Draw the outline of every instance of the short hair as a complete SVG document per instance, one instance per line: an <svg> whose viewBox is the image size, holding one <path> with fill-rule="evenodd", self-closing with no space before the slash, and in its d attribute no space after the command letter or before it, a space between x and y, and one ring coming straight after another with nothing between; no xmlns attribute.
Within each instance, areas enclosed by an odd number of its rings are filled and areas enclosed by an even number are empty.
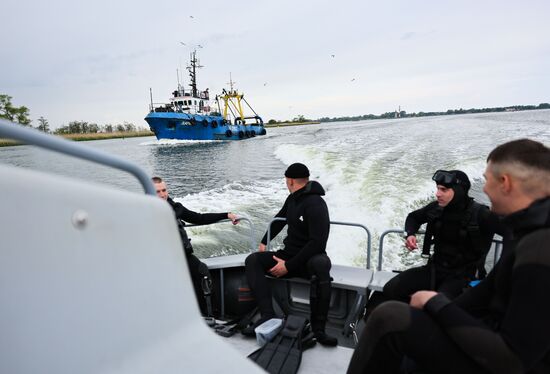
<svg viewBox="0 0 550 374"><path fill-rule="evenodd" d="M162 178L158 177L159 176L155 176L151 178L152 182L156 184L161 183L163 182Z"/></svg>
<svg viewBox="0 0 550 374"><path fill-rule="evenodd" d="M306 177L302 178L291 178L293 179L299 184L304 184L308 183L309 179L309 177Z"/></svg>
<svg viewBox="0 0 550 374"><path fill-rule="evenodd" d="M490 152L487 158L487 162L491 162L491 171L493 175L497 176L507 173L520 180L520 184L524 193L530 196L538 198L543 197L550 196L550 148L539 142L528 139L518 139L500 145Z"/></svg>

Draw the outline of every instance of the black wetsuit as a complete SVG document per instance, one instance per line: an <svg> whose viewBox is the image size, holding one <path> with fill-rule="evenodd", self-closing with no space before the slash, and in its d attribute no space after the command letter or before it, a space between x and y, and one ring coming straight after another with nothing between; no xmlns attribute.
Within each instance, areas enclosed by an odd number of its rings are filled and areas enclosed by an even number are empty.
<svg viewBox="0 0 550 374"><path fill-rule="evenodd" d="M505 241L502 257L487 277L477 286L468 290L452 302L441 293L429 300L423 310L412 308L404 303L392 301L382 304L371 314L351 362L347 373L398 373L404 355L415 363L422 373L550 373L550 197L536 201L527 208L506 217L504 223L513 229L513 236Z"/></svg>
<svg viewBox="0 0 550 374"><path fill-rule="evenodd" d="M192 211L183 206L182 203L174 202L169 196L167 200L175 213L182 242L197 299L202 313L205 314L207 308L202 287L202 283L204 276L209 276L207 266L198 259L193 253L193 249L184 227L186 222L200 225L214 223L227 218L228 213L207 213L203 214Z"/></svg>
<svg viewBox="0 0 550 374"><path fill-rule="evenodd" d="M284 260L288 272L287 277L297 276L309 279L316 275L316 292L311 292L310 297L311 317L313 330L324 331L330 300L330 272L331 264L325 250L329 234L330 224L328 210L325 202L322 198L324 190L318 182L311 181L301 189L289 195L281 209L275 216L286 218L286 221L276 221L272 223L271 240L288 224L287 236L284 240L284 249L276 252L257 252L248 256L246 260L246 269L247 279L257 301L262 316L274 316L271 291L266 279L265 274L278 263L273 259L274 255ZM267 232L261 242L267 244Z"/></svg>
<svg viewBox="0 0 550 374"><path fill-rule="evenodd" d="M412 212L406 217L405 228L407 236L414 235L419 229L421 225L427 222L425 241L428 240L426 251L433 244L433 253L427 265L406 270L389 281L384 287L384 299L390 300L408 301L411 294L416 291L432 289L443 293L452 298L458 296L471 280L475 279L478 269L484 277L484 260L490 248L495 230L488 207L475 203L472 198L460 194L461 190L457 190L453 199L445 208L441 208L435 201L422 208Z"/></svg>

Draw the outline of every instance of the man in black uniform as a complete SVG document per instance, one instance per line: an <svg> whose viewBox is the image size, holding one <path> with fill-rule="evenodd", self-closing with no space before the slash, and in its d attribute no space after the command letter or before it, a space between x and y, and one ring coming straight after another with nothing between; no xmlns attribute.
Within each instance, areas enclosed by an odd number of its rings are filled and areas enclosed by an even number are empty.
<svg viewBox="0 0 550 374"><path fill-rule="evenodd" d="M311 319L312 329L318 342L324 345L333 346L337 345L337 339L326 334L325 330L331 294L330 275L331 262L325 251L329 234L330 222L327 206L322 197L325 193L321 185L315 181L309 181L309 169L301 163L294 163L288 167L285 173L287 187L290 193L281 210L275 216L285 218L286 221L273 221L270 240L276 236L288 224L288 234L284 241L284 249L276 252L266 252L267 232L264 236L259 247L259 251L250 255L246 258L246 273L249 285L257 301L261 316L254 326L257 326L275 316L272 303L272 294L264 274L268 273L275 277L296 276L312 280L310 297ZM252 327L242 333L249 333Z"/></svg>
<svg viewBox="0 0 550 374"><path fill-rule="evenodd" d="M451 302L444 294L431 291L419 291L412 295L410 305L394 301L386 302L372 312L348 368L348 373L400 373L405 355L423 373L550 373L550 228L550 149L540 143L525 138L500 145L489 154L485 174L486 181L484 190L491 200L491 211L504 216L503 223L512 230L512 235L505 240L501 258L486 278L477 286L470 289Z"/></svg>
<svg viewBox="0 0 550 374"><path fill-rule="evenodd" d="M405 246L410 250L417 249L416 234L422 224L427 223L422 255L429 258L427 265L406 270L389 281L383 289L385 299L399 300L408 302L411 295L418 290L429 289L441 292L452 298L458 296L471 280L476 279L476 271L481 279L485 276L484 261L491 244L494 233L489 219L490 213L488 207L477 203L468 196L470 182L466 174L459 170L444 171L439 169L432 177L437 186L436 196L437 200L420 209L414 211L407 216L405 224L406 238ZM433 255L429 255L432 244L434 248Z"/></svg>
<svg viewBox="0 0 550 374"><path fill-rule="evenodd" d="M202 263L197 257L193 255L193 247L184 227L186 222L200 225L214 223L224 219L230 219L234 225L238 223L238 217L234 214L230 212L222 213L209 213L203 214L192 211L186 208L180 203L173 201L169 196L167 187L164 181L159 177L153 177L152 180L156 190L157 196L168 202L174 211L178 226L192 281L201 312L207 314L207 304L204 296L203 283L206 277L206 281L210 283L210 276L206 264Z"/></svg>

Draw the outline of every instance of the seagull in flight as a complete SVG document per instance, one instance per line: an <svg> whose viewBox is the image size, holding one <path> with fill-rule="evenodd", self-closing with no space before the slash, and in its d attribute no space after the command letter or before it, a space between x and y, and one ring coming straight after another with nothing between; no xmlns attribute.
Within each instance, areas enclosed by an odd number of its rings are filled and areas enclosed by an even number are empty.
<svg viewBox="0 0 550 374"><path fill-rule="evenodd" d="M334 58L335 56L335 54L331 54L331 57Z"/></svg>
<svg viewBox="0 0 550 374"><path fill-rule="evenodd" d="M186 46L186 44L180 41L180 44L184 46Z"/></svg>
<svg viewBox="0 0 550 374"><path fill-rule="evenodd" d="M199 44L198 47L199 48L203 48L203 46Z"/></svg>
<svg viewBox="0 0 550 374"><path fill-rule="evenodd" d="M262 85L265 86L267 85L267 82L266 82Z"/></svg>
<svg viewBox="0 0 550 374"><path fill-rule="evenodd" d="M189 17L193 19L195 17L191 15Z"/></svg>
<svg viewBox="0 0 550 374"><path fill-rule="evenodd" d="M350 80L352 81L351 82L355 81L357 79L354 78Z"/></svg>

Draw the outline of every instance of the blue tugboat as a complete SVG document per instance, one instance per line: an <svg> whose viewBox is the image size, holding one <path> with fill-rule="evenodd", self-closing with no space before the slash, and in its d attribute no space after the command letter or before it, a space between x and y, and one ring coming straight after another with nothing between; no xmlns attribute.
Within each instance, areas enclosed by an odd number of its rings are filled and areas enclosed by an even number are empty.
<svg viewBox="0 0 550 374"><path fill-rule="evenodd" d="M173 92L169 104L154 104L151 96L150 111L145 120L158 139L205 140L240 140L266 134L262 118L258 116L242 95L235 90L231 79L229 91L223 90L221 95L215 97L215 109L210 106L210 95L208 89L201 91L197 90L196 77L196 70L202 67L196 57L196 52L192 52L190 64L187 68L190 75L190 90L186 90L178 81L178 88ZM251 110L254 115L244 116L243 103ZM219 105L223 101L223 111Z"/></svg>

